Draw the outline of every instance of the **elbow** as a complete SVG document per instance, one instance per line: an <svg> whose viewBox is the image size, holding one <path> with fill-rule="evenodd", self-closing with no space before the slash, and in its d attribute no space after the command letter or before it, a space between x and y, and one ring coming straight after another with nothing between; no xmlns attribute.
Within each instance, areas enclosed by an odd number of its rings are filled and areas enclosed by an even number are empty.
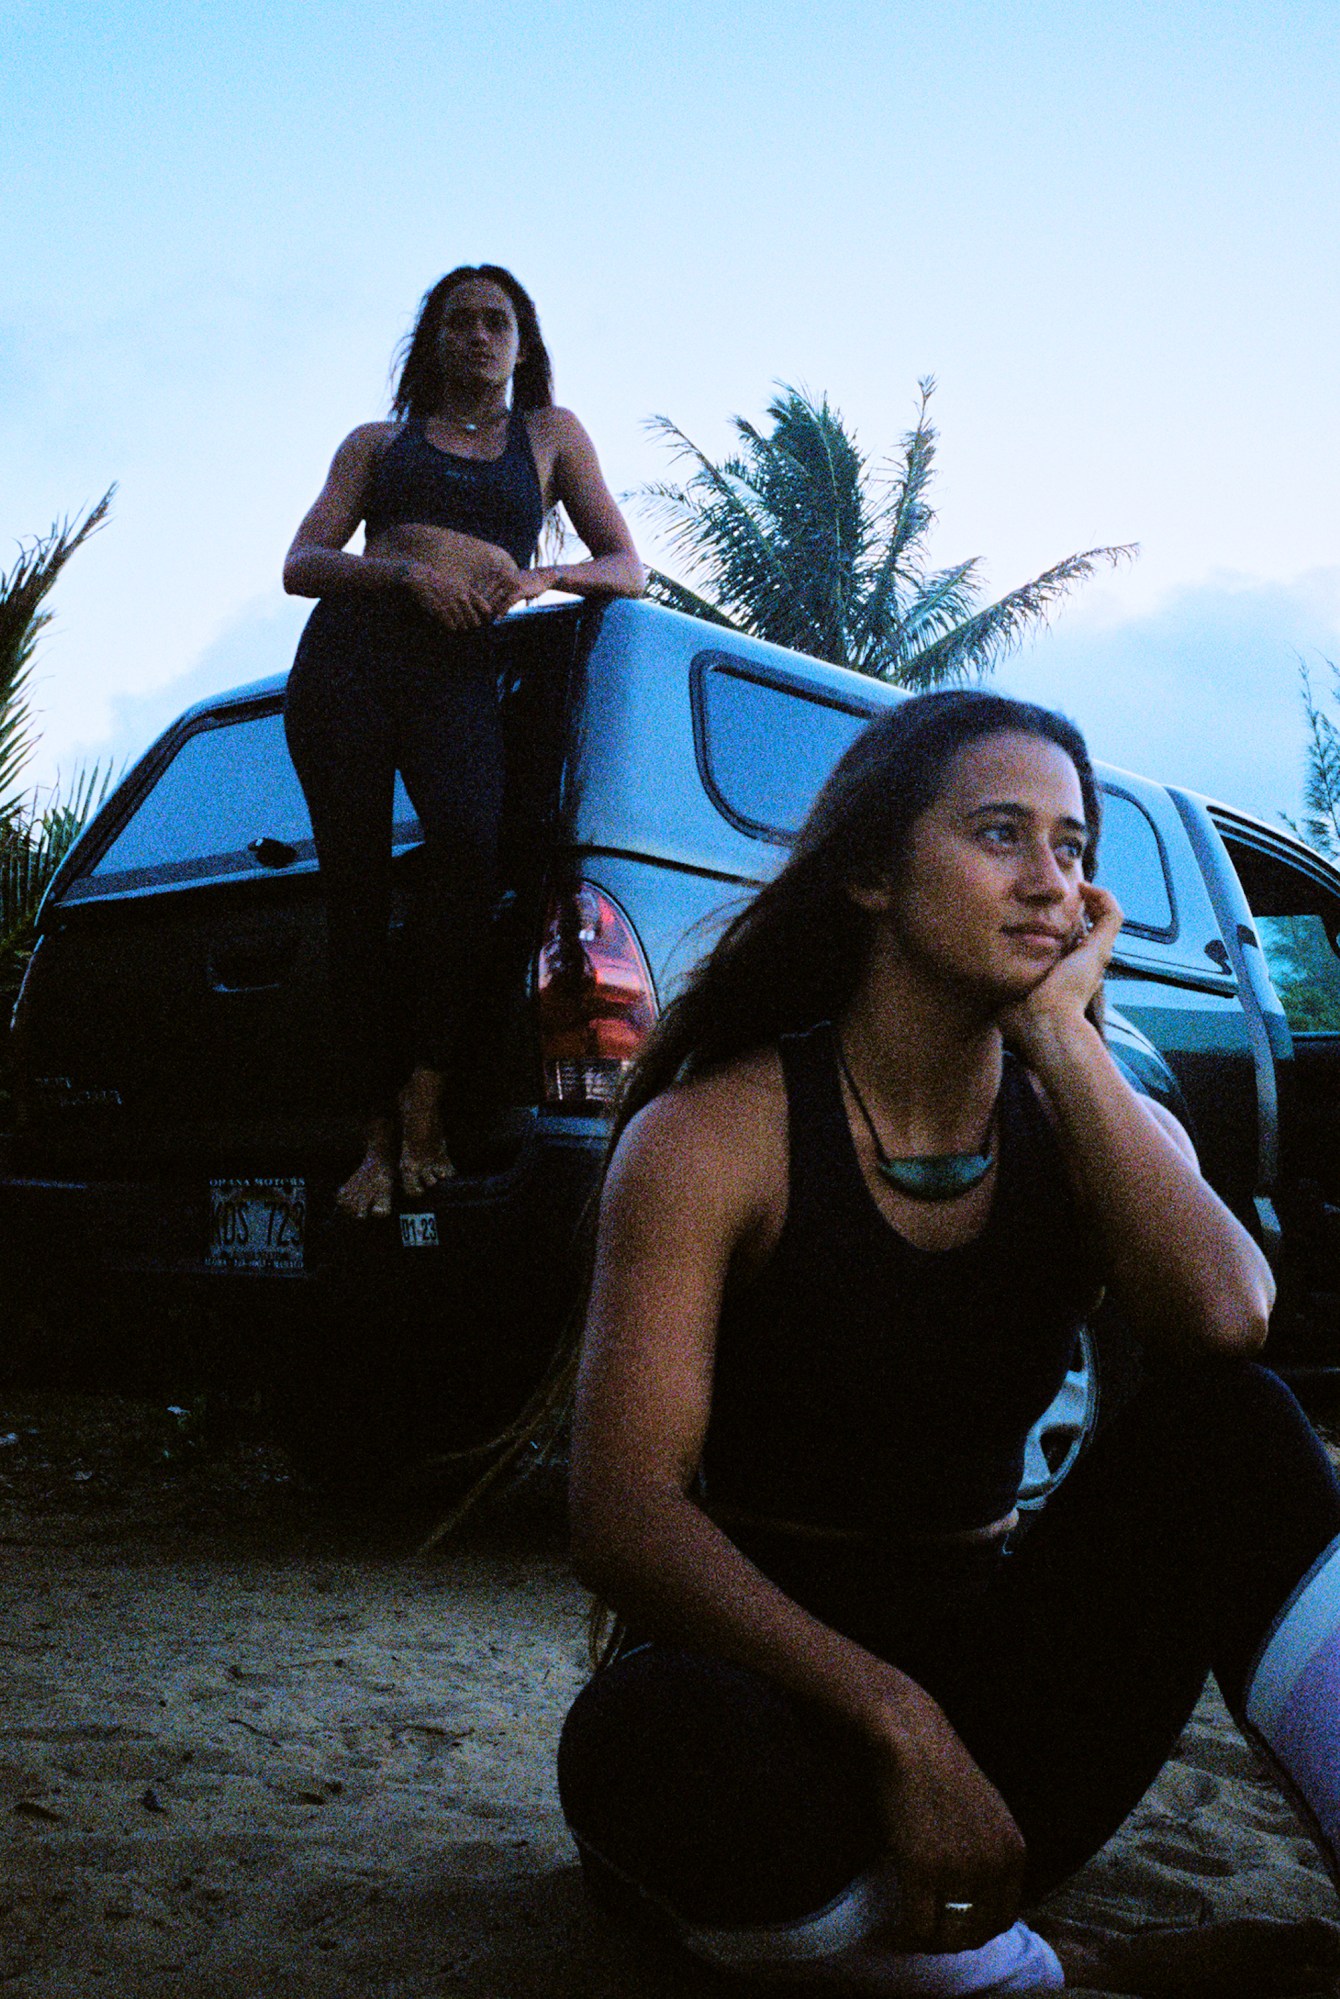
<svg viewBox="0 0 1340 1999"><path fill-rule="evenodd" d="M296 547L291 549L285 559L282 572L282 583L285 593L299 597L309 595L310 591L305 586L303 572L304 568L303 551Z"/></svg>
<svg viewBox="0 0 1340 1999"><path fill-rule="evenodd" d="M1245 1288L1236 1296L1222 1296L1205 1302L1202 1309L1198 1343L1209 1353L1225 1358L1250 1358L1260 1353L1267 1339L1274 1296L1274 1283L1267 1269L1260 1284Z"/></svg>
<svg viewBox="0 0 1340 1999"><path fill-rule="evenodd" d="M1251 1358L1259 1353L1265 1344L1269 1328L1269 1318L1266 1312L1246 1311L1233 1315L1221 1315L1203 1331L1202 1342L1209 1352L1225 1358Z"/></svg>
<svg viewBox="0 0 1340 1999"><path fill-rule="evenodd" d="M638 598L644 595L650 580L650 571L631 545L622 543L592 554L595 559L606 565L605 574L608 580L604 586L608 594L630 598Z"/></svg>

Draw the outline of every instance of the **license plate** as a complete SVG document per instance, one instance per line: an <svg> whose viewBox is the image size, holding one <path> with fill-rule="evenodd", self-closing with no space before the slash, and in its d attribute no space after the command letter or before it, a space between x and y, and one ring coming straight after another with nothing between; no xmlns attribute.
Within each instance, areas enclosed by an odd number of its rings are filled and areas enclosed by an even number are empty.
<svg viewBox="0 0 1340 1999"><path fill-rule="evenodd" d="M210 1268L230 1270L300 1270L303 1266L303 1245L305 1214L305 1181L301 1179L262 1178L245 1180L217 1179L210 1181L210 1237L206 1260Z"/></svg>

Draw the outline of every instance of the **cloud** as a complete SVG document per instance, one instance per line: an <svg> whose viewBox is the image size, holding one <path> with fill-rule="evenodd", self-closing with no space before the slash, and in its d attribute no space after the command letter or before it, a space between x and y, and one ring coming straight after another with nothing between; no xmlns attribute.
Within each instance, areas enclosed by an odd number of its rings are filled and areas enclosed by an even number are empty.
<svg viewBox="0 0 1340 1999"><path fill-rule="evenodd" d="M1080 724L1098 758L1214 796L1271 820L1299 809L1304 760L1305 728L1298 697L1298 659L1340 658L1340 570L1318 570L1287 584L1226 577L1178 590L1149 614L1112 623L1099 608L1071 611L1027 652L1006 663L995 679L1001 690L1063 710Z"/></svg>

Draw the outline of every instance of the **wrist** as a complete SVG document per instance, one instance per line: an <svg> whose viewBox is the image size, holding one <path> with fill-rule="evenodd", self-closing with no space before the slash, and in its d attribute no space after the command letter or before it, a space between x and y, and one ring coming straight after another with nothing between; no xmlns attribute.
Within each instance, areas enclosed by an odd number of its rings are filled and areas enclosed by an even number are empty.
<svg viewBox="0 0 1340 1999"><path fill-rule="evenodd" d="M896 1669L887 1668L878 1677L864 1686L860 1697L849 1710L849 1720L879 1760L893 1769L901 1765L918 1740L944 1721L940 1709L923 1688Z"/></svg>
<svg viewBox="0 0 1340 1999"><path fill-rule="evenodd" d="M1101 1036L1084 1011L1048 1010L1032 1014L1022 1008L1014 1021L1009 1037L1033 1068L1041 1072L1049 1064L1064 1065L1101 1047Z"/></svg>

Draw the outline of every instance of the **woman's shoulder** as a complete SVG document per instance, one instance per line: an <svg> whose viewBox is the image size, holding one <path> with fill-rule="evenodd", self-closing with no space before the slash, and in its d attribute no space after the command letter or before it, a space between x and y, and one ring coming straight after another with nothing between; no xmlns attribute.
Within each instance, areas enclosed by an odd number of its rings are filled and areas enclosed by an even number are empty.
<svg viewBox="0 0 1340 1999"><path fill-rule="evenodd" d="M533 446L539 444L555 451L574 445L589 445L589 437L583 425L572 410L561 406L549 405L523 411L523 418Z"/></svg>
<svg viewBox="0 0 1340 1999"><path fill-rule="evenodd" d="M358 425L343 439L336 453L335 464L343 468L370 470L393 441L404 433L406 426L402 423L390 420L377 420Z"/></svg>
<svg viewBox="0 0 1340 1999"><path fill-rule="evenodd" d="M678 1199L696 1189L700 1195L742 1198L747 1202L762 1187L770 1188L786 1164L786 1102L780 1062L775 1048L748 1054L703 1074L679 1080L641 1109L629 1122L616 1149L615 1165L620 1177L654 1181Z"/></svg>

